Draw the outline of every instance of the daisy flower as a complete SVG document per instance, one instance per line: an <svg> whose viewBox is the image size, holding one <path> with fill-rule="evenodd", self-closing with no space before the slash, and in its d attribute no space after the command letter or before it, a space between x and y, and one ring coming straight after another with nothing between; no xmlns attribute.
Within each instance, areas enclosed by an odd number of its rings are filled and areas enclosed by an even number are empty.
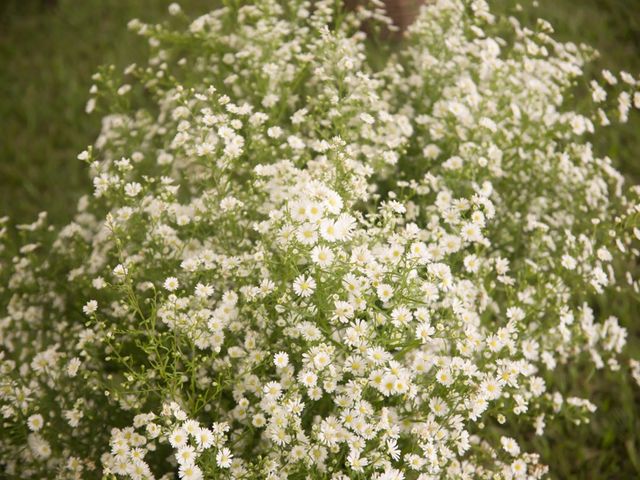
<svg viewBox="0 0 640 480"><path fill-rule="evenodd" d="M306 298L312 295L316 287L316 283L314 279L308 276L301 275L294 280L293 287L294 291L297 295L301 297Z"/></svg>

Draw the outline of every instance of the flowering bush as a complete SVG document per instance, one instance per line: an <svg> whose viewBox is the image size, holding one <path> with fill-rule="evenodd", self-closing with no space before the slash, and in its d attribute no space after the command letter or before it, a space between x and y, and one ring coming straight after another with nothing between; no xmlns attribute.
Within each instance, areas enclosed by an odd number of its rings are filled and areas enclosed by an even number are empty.
<svg viewBox="0 0 640 480"><path fill-rule="evenodd" d="M100 137L78 157L90 166L94 196L81 198L74 221L59 231L47 226L45 214L32 224L18 227L24 240L14 246L5 219L1 254L1 456L7 478L347 479L542 478L547 472L537 453L524 451L522 434L509 426L527 424L540 436L549 422L585 422L597 408L591 401L546 388L556 368L587 358L597 367L640 378L637 361L621 370L627 333L615 317L601 318L593 298L619 289L640 289L632 271L640 230L639 188L627 188L609 158L598 158L588 139L611 121L626 121L632 106L640 107L639 81L630 74L603 72L603 83L591 82L592 106L578 110L572 93L594 51L555 41L545 21L534 32L509 19L493 17L484 1L440 0L425 7L399 49L372 44L364 33L389 24L379 4L345 13L332 0L280 2L267 0L238 8L235 1L188 24L178 5L171 5L172 22L157 26L131 21L130 28L148 39L152 52L147 66L131 65L120 79L111 68L97 74L87 110L107 109Z"/></svg>

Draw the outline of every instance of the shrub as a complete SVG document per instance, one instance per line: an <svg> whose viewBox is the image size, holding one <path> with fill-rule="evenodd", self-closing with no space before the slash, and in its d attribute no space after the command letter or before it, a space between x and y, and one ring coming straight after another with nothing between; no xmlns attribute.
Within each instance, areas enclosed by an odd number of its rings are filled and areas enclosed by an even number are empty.
<svg viewBox="0 0 640 480"><path fill-rule="evenodd" d="M134 19L129 27L148 39L152 52L147 66L131 65L120 77L110 68L97 73L87 110L104 110L103 129L95 144L78 156L89 165L94 195L80 199L75 221L58 231L47 226L44 213L34 224L18 226L23 238L16 246L4 220L2 260L2 435L0 450L7 478L238 478L428 479L435 478L542 478L547 472L537 453L525 451L526 435L510 426L523 423L540 436L549 422L587 422L596 408L592 401L546 387L557 368L587 359L599 369L621 370L627 333L615 317L601 316L595 299L623 289L638 293L632 262L638 242L638 188L627 188L608 158L598 158L588 140L611 121L626 121L631 106L640 107L637 78L604 72L602 84L592 83L593 107L577 112L572 92L593 52L589 48L555 42L545 21L533 32L513 20L493 17L484 1L440 0L424 8L400 48L368 41L361 23L371 32L388 21L378 6L345 13L332 0L281 2L266 0L241 7L234 2L188 23L177 5L170 6L171 22L151 26Z"/></svg>

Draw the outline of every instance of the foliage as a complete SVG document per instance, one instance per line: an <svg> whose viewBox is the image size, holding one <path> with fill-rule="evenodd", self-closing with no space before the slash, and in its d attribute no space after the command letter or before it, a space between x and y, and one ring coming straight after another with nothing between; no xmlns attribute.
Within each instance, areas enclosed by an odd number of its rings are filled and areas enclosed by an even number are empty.
<svg viewBox="0 0 640 480"><path fill-rule="evenodd" d="M590 103L574 99L594 51L553 40L550 24L541 21L533 31L511 19L493 15L483 1L441 0L425 9L400 48L372 52L360 27L365 20L371 30L387 21L380 9L343 12L332 2L259 2L252 6L229 4L189 23L177 4L169 7L174 20L156 26L132 20L129 28L148 39L152 52L146 65L131 64L122 75L107 67L95 75L87 110L103 112L102 131L95 144L77 157L89 165L94 194L81 198L73 222L59 230L47 227L46 218L18 227L24 238L16 245L4 229L2 314L2 456L8 478L171 477L176 471L181 478L541 478L548 472L536 449L544 451L547 439L567 438L563 430L599 418L590 390L570 378L578 370L613 376L630 388L640 377L640 367L625 351L627 331L603 305L615 298L638 299L633 261L640 236L636 187L628 188L608 157L599 156L592 145L604 125L624 123L640 101L636 77L604 71L600 82L588 82Z"/></svg>

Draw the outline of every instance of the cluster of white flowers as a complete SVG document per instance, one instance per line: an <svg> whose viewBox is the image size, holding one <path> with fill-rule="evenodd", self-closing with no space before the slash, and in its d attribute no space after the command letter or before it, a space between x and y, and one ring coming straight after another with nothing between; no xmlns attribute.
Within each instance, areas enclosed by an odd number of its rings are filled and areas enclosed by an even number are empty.
<svg viewBox="0 0 640 480"><path fill-rule="evenodd" d="M27 240L15 249L2 229L0 312L0 408L2 428L0 462L9 478L61 478L202 479L330 479L542 478L548 470L537 454L526 452L522 425L541 436L550 421L586 422L597 407L586 398L573 397L548 385L557 369L582 361L640 378L636 360L621 362L627 333L615 317L602 318L592 302L597 295L640 287L628 265L640 239L639 188L627 188L609 158L598 158L588 137L613 120L626 121L632 106L640 107L639 80L628 74L603 73L604 82L592 84L594 106L577 113L568 95L591 51L552 40L550 26L542 21L535 32L511 22L497 22L484 1L439 0L426 6L396 52L371 52L363 28L384 18L379 4L345 13L331 0L281 2L264 0L253 5L227 6L196 19L185 28L130 22L131 28L148 39L153 52L147 65L128 67L120 80L109 69L97 74L88 109L111 107L96 144L77 157L89 165L95 191L80 200L75 220L58 232L46 225L46 216L20 228ZM171 5L172 22L185 22L179 5ZM142 86L149 96L140 99L130 85Z"/></svg>
<svg viewBox="0 0 640 480"><path fill-rule="evenodd" d="M133 426L121 429L115 428L111 431L110 452L102 456L105 474L113 474L139 480L154 478L151 467L144 458L157 454L158 443L168 443L175 451L174 459L177 464L180 479L201 480L205 474L210 478L217 478L217 474L231 468L233 456L228 448L224 446L229 426L224 423L214 423L211 428L203 427L196 421L187 418L187 414L174 402L163 406L160 417L153 414L137 414L133 420ZM213 460L209 462L204 459L211 455ZM135 431L140 430L142 434Z"/></svg>

